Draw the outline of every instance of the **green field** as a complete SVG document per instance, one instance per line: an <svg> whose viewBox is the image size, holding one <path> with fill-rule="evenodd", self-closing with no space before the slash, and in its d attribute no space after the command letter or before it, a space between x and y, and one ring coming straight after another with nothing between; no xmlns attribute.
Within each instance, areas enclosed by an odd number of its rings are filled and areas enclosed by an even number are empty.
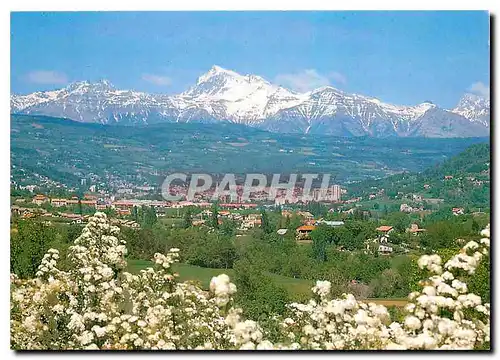
<svg viewBox="0 0 500 360"><path fill-rule="evenodd" d="M208 290L210 281L213 277L223 273L227 274L230 278L234 276L234 269L221 269L207 268L186 264L174 264L174 271L179 272L179 281L198 281L203 289ZM277 283L285 287L292 297L300 297L307 296L312 294L311 287L314 285L312 281L287 277L274 274L269 274ZM136 273L143 269L153 266L152 261L129 259L127 270L132 273ZM407 303L407 299L367 299L366 302L373 302L381 305L402 307Z"/></svg>
<svg viewBox="0 0 500 360"><path fill-rule="evenodd" d="M183 223L183 219L181 218L162 217L160 217L159 220L161 223L170 227L175 226L179 226Z"/></svg>
<svg viewBox="0 0 500 360"><path fill-rule="evenodd" d="M179 275L179 281L198 281L203 289L208 289L211 278L223 273L227 274L230 278L234 276L234 272L233 269L221 269L207 268L186 264L175 264L173 268ZM300 279L296 279L273 274L269 274L271 278L275 279L277 283L283 285L290 293L295 295L300 294L311 294L311 287L314 285L312 281ZM152 261L129 259L127 270L132 273L136 273L143 269L153 266Z"/></svg>

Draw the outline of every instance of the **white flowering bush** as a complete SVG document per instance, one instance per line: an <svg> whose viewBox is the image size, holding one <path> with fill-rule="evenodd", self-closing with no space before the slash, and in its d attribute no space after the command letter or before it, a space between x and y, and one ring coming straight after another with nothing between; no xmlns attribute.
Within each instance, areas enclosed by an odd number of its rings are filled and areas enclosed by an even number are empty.
<svg viewBox="0 0 500 360"><path fill-rule="evenodd" d="M69 271L58 270L59 252L53 249L47 252L34 279L22 280L11 274L11 346L15 349L121 349L125 350L142 349L182 350L187 349L230 349L253 350L288 349L472 349L489 347L490 304L483 304L480 297L468 292L464 276L472 274L480 261L489 252L489 228L482 231L483 238L479 243L471 241L462 248L461 252L445 263L438 255L422 256L417 265L429 272L429 277L421 283L421 291L410 294L403 322L391 321L389 313L384 306L356 301L353 295L346 294L340 299L330 299L330 282L319 280L312 290L315 298L304 304L294 303L288 305L286 314L273 316L270 322L279 330L277 335L254 321L241 318L242 311L233 304L232 296L238 291L227 275L222 274L212 279L209 293L188 282L179 282L171 266L179 259L179 249L171 249L166 255L156 254L154 258L154 268L149 268L136 275L125 272L126 245L117 238L119 229L109 224L105 214L96 212L68 252Z"/></svg>

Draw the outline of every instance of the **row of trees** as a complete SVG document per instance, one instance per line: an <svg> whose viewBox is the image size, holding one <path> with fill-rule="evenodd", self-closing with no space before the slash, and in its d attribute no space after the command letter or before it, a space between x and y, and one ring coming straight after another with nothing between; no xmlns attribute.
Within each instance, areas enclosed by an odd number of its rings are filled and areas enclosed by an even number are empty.
<svg viewBox="0 0 500 360"><path fill-rule="evenodd" d="M346 221L344 226L335 228L322 225L312 232L313 246L296 244L295 229L300 223L300 218L294 216L287 218L273 212L261 212L262 227L253 229L242 236L235 237L237 223L227 219L210 228L189 226L181 227L170 227L157 220L152 208L140 208L133 214L144 226L140 229L122 228L120 235L127 243L128 257L133 259L150 260L156 252L163 253L174 247L181 249L181 262L208 268L233 269L239 290L238 301L246 304L245 308L251 318L264 317L270 310L274 311L289 301L303 299L308 293L308 285L304 292L299 289L288 291L276 281L276 276L306 280L324 279L332 282L332 293L339 296L347 290L359 297L403 297L410 291L409 282L418 272L411 256L381 257L363 253L365 240L376 235L375 228L379 224L372 221L352 220ZM60 224L49 226L35 220L20 220L12 225L11 248L11 271L23 278L32 277L44 253L51 247L58 248L62 253L81 232L81 226ZM423 246L438 250L457 249L456 238L472 239L477 237L477 231L487 219L478 219L470 217L456 217L450 220L444 220L426 224L428 231L418 237ZM288 228L286 235L278 235L275 230L279 228ZM212 214L217 214L218 209L214 207ZM399 238L394 234L392 241Z"/></svg>
<svg viewBox="0 0 500 360"><path fill-rule="evenodd" d="M157 223L158 219L155 208L152 206L148 206L142 205L144 206L138 207L134 206L131 211L131 217L134 221L138 223L144 228L150 228Z"/></svg>

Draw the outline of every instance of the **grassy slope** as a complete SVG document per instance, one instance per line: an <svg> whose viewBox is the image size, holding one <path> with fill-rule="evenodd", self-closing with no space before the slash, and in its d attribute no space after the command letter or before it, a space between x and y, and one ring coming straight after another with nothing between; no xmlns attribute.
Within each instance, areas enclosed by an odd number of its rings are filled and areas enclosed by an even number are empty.
<svg viewBox="0 0 500 360"><path fill-rule="evenodd" d="M176 264L173 269L179 273L179 281L199 281L203 289L208 289L211 278L220 274L224 273L233 278L234 273L233 269L220 269L206 268L185 264ZM269 275L278 283L282 285L292 294L311 294L311 288L314 282L307 280L290 278L274 274ZM127 271L134 273L153 265L152 261L129 259ZM407 303L407 299L369 299L369 301L386 306L403 306Z"/></svg>
<svg viewBox="0 0 500 360"><path fill-rule="evenodd" d="M199 281L204 289L208 289L211 278L220 274L224 273L231 277L235 276L233 269L223 269L205 268L197 266L185 264L176 264L174 267L174 271L178 272L180 281L189 281L187 280ZM310 293L310 289L313 285L312 281L300 279L295 279L274 274L270 274L271 277L284 286L290 291L296 293ZM142 269L153 266L152 261L129 259L128 262L128 266L127 270L133 273L138 272Z"/></svg>

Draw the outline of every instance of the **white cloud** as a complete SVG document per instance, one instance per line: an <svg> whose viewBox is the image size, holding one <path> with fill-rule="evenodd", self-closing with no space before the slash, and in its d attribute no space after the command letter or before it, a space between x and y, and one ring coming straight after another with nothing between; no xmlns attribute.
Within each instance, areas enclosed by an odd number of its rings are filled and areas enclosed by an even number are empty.
<svg viewBox="0 0 500 360"><path fill-rule="evenodd" d="M149 82L158 86L168 86L172 84L172 80L170 77L158 75L150 74L143 74L142 77L143 80Z"/></svg>
<svg viewBox="0 0 500 360"><path fill-rule="evenodd" d="M313 90L319 87L334 84L346 84L346 77L337 72L331 72L325 75L318 73L318 71L314 69L306 69L297 73L285 74L276 75L275 82L281 85L292 89L299 92L305 92Z"/></svg>
<svg viewBox="0 0 500 360"><path fill-rule="evenodd" d="M334 84L342 84L342 85L346 84L347 80L345 76L342 74L338 72L331 72L330 74L329 72L329 77L333 83Z"/></svg>
<svg viewBox="0 0 500 360"><path fill-rule="evenodd" d="M484 97L489 97L490 93L490 89L489 85L486 85L482 82L475 82L477 83L473 83L469 89L469 91L475 94L480 95Z"/></svg>
<svg viewBox="0 0 500 360"><path fill-rule="evenodd" d="M67 78L66 74L55 71L38 70L28 73L26 76L27 81L38 84L64 84L68 82L68 78Z"/></svg>

